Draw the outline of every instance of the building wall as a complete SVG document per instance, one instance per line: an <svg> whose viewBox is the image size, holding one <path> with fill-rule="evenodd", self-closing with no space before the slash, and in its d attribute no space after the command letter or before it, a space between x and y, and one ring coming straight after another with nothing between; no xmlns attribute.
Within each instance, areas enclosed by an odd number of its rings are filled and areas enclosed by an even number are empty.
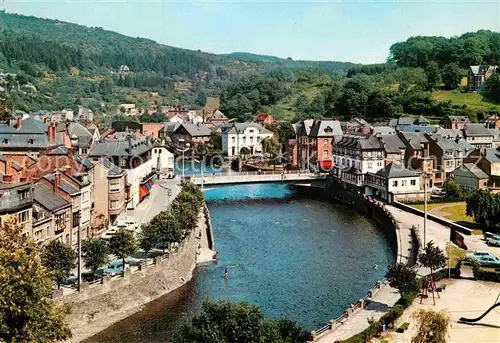
<svg viewBox="0 0 500 343"><path fill-rule="evenodd" d="M126 192L125 194L126 177L125 175L118 177L108 177L108 190L109 194L108 197L109 201L108 206L109 220L111 224L119 217L126 215Z"/></svg>
<svg viewBox="0 0 500 343"><path fill-rule="evenodd" d="M150 174L155 166L156 161L149 159L142 164L137 167L133 169L127 169L127 181L131 184L130 189L130 194L131 200L128 205L128 209L133 209L140 203L139 192L139 188L141 179Z"/></svg>
<svg viewBox="0 0 500 343"><path fill-rule="evenodd" d="M159 130L163 128L165 124L161 123L142 123L142 134L146 135L150 135L153 138L159 138L158 136Z"/></svg>
<svg viewBox="0 0 500 343"><path fill-rule="evenodd" d="M388 191L392 193L409 193L413 192L420 191L420 179L419 175L414 177L394 178L388 180Z"/></svg>
<svg viewBox="0 0 500 343"><path fill-rule="evenodd" d="M33 237L32 222L32 209L33 208L29 207L24 209L13 212L0 215L0 223L4 223L7 221L12 220L22 226L22 234L27 236ZM21 222L21 218L27 219Z"/></svg>
<svg viewBox="0 0 500 343"><path fill-rule="evenodd" d="M152 161L156 162L155 167L159 171L167 173L174 173L174 155L168 150L164 147L155 147L152 151Z"/></svg>
<svg viewBox="0 0 500 343"><path fill-rule="evenodd" d="M93 227L98 227L104 220L109 220L108 205L109 200L108 199L108 171L101 163L96 163L94 169L94 197L95 195L94 204L94 209L92 215L92 223Z"/></svg>
<svg viewBox="0 0 500 343"><path fill-rule="evenodd" d="M472 137L466 137L466 141L475 147L483 147L488 148L492 147L493 140L493 136L474 136Z"/></svg>
<svg viewBox="0 0 500 343"><path fill-rule="evenodd" d="M244 132L240 133L223 133L222 137L223 145L223 153L227 153L228 157L239 155L242 148L245 147L249 149L252 154L262 153L262 145L261 143L264 138L269 138L274 135L271 133L260 133L258 129L249 127Z"/></svg>
<svg viewBox="0 0 500 343"><path fill-rule="evenodd" d="M482 189L487 187L488 179L483 180L479 180L469 171L465 168L460 168L454 172L454 177L456 182L465 190L469 190Z"/></svg>
<svg viewBox="0 0 500 343"><path fill-rule="evenodd" d="M52 217L47 221L42 223L35 226L33 226L33 233L34 241L37 243L45 244L49 242L53 239L55 238L54 235L53 219Z"/></svg>

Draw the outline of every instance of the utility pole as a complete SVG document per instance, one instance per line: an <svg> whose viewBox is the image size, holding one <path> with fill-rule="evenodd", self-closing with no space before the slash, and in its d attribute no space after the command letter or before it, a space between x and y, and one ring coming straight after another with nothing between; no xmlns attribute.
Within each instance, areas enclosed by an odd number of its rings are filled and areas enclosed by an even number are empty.
<svg viewBox="0 0 500 343"><path fill-rule="evenodd" d="M81 208L78 214L78 225L77 244L77 249L78 259L77 263L78 291L80 291L81 287L82 280L81 275Z"/></svg>
<svg viewBox="0 0 500 343"><path fill-rule="evenodd" d="M423 175L424 183L424 235L423 244L425 248L426 242L426 238L427 220L427 174L425 171Z"/></svg>

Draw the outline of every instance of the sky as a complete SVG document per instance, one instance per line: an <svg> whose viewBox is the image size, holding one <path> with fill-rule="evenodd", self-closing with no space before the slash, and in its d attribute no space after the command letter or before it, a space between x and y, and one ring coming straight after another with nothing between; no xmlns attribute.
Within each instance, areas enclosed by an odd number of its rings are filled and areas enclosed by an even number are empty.
<svg viewBox="0 0 500 343"><path fill-rule="evenodd" d="M500 0L410 1L406 0L392 1L374 0L370 1L336 0L310 1L211 0L199 1L180 0L176 1L158 0L4 0L7 12L61 20L89 26L100 27L134 37L146 37L166 45L215 53L246 52L309 60L349 61L359 63L379 63L385 61L393 43L418 35L439 35L447 37L481 29L500 31Z"/></svg>

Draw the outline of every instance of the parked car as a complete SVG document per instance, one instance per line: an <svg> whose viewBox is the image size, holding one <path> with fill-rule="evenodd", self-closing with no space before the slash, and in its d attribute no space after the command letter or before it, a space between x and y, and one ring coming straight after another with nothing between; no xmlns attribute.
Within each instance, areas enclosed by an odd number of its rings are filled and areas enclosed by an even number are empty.
<svg viewBox="0 0 500 343"><path fill-rule="evenodd" d="M486 242L487 244L500 247L500 235L493 235L486 238Z"/></svg>
<svg viewBox="0 0 500 343"><path fill-rule="evenodd" d="M105 270L104 268L103 274L106 275L110 276L114 276L123 272L124 268L123 267L122 261L113 261ZM126 270L129 266L128 263L125 263L125 268Z"/></svg>
<svg viewBox="0 0 500 343"><path fill-rule="evenodd" d="M477 260L481 266L482 267L500 268L500 258L493 256L489 255L491 256L484 256L480 258Z"/></svg>
<svg viewBox="0 0 500 343"><path fill-rule="evenodd" d="M476 251L466 254L466 257L469 258L473 259L477 261L482 258L485 257L496 257L492 255L489 252L476 250Z"/></svg>

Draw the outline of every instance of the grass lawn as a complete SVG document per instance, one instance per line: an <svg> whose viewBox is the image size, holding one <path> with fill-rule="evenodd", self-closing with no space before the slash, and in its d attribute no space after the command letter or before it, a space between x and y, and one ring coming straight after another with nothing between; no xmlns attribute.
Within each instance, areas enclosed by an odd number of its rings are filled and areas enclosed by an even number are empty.
<svg viewBox="0 0 500 343"><path fill-rule="evenodd" d="M495 109L500 110L500 104L496 104L490 101L481 94L479 93L464 93L460 90L438 90L433 92L434 98L439 101L446 101L451 100L453 104L460 105L466 105L471 108L476 109Z"/></svg>
<svg viewBox="0 0 500 343"><path fill-rule="evenodd" d="M474 223L474 219L466 215L466 202L456 202L454 203L434 203L426 205L429 213L440 216L452 221L456 222L460 221ZM411 206L418 209L424 211L424 205L422 204L416 204ZM433 213L432 209L440 208ZM438 211L441 213L436 213Z"/></svg>

